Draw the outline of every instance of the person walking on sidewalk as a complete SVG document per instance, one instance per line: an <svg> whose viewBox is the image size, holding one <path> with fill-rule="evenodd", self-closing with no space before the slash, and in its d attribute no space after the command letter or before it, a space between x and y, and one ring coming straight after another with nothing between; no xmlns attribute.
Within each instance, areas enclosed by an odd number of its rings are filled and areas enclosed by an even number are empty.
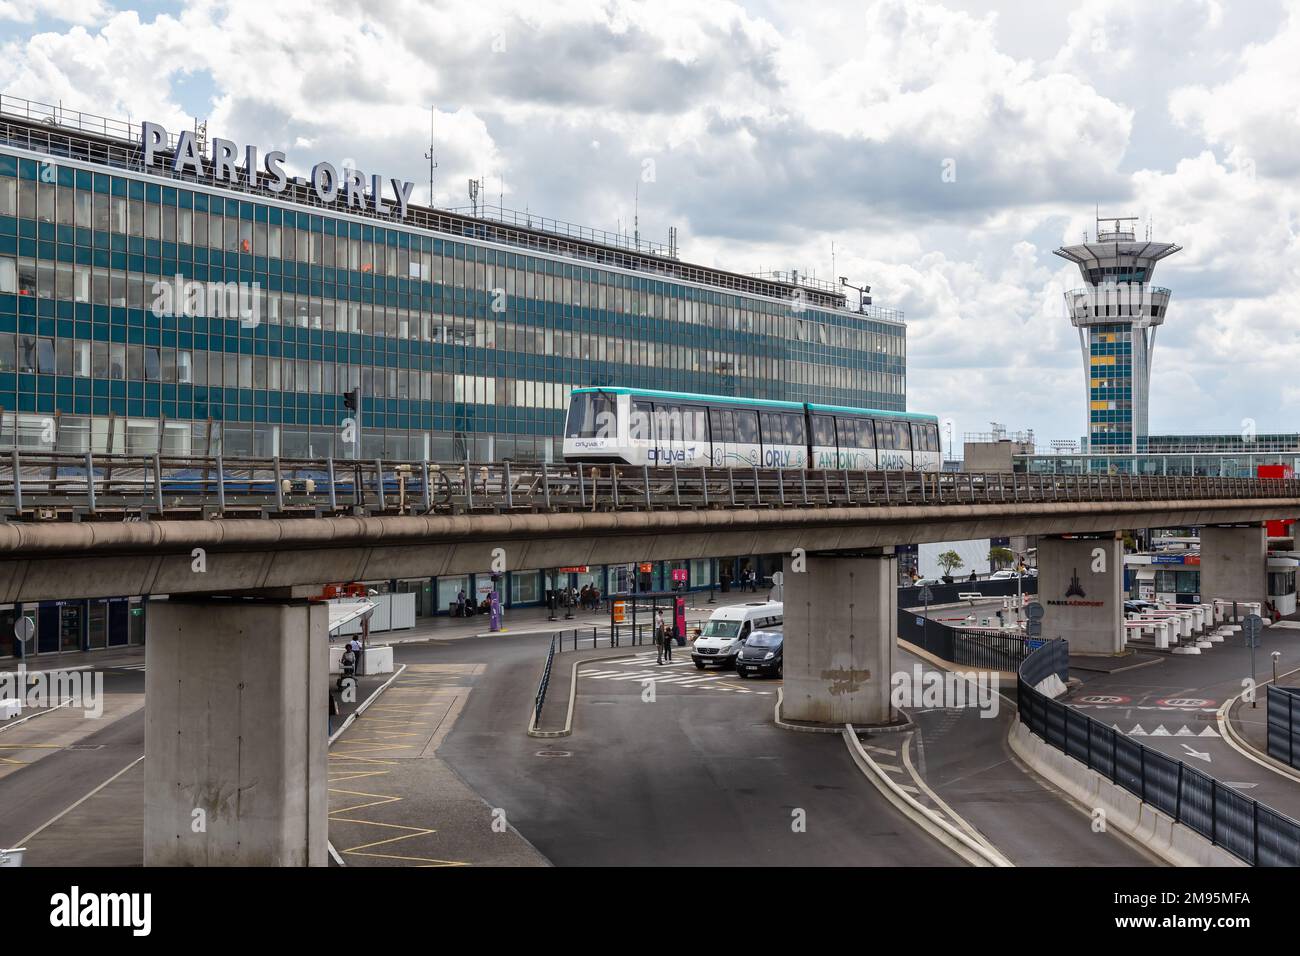
<svg viewBox="0 0 1300 956"><path fill-rule="evenodd" d="M662 610L656 611L654 626L654 639L657 651L657 663L660 665L665 664L666 644L664 623Z"/></svg>

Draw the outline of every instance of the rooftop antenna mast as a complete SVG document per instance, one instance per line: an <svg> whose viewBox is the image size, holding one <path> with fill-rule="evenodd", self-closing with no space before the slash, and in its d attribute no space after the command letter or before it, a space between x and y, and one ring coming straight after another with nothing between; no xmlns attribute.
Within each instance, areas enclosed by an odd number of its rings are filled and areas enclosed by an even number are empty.
<svg viewBox="0 0 1300 956"><path fill-rule="evenodd" d="M439 167L436 159L434 130L435 108L431 105L430 112L430 135L429 150L423 155L429 162L429 205L431 209L434 205L434 170Z"/></svg>
<svg viewBox="0 0 1300 956"><path fill-rule="evenodd" d="M638 176L634 193L634 245L637 251L639 251L639 187L640 179Z"/></svg>

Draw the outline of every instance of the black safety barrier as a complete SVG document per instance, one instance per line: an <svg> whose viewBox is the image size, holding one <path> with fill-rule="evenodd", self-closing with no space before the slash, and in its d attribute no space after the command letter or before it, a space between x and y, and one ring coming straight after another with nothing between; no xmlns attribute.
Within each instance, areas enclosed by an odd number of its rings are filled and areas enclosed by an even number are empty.
<svg viewBox="0 0 1300 956"><path fill-rule="evenodd" d="M543 672L535 698L534 715L534 727L539 724L549 684L549 680L556 650L557 641L556 636L552 636Z"/></svg>
<svg viewBox="0 0 1300 956"><path fill-rule="evenodd" d="M1300 688L1288 688L1269 685L1267 689L1266 705L1267 721L1267 752L1270 756L1300 770L1300 700Z"/></svg>
<svg viewBox="0 0 1300 956"><path fill-rule="evenodd" d="M900 608L898 612L898 637L946 661L963 666L989 670L1016 671L1036 643L1018 633L999 630L956 627L932 619L928 620L919 613Z"/></svg>

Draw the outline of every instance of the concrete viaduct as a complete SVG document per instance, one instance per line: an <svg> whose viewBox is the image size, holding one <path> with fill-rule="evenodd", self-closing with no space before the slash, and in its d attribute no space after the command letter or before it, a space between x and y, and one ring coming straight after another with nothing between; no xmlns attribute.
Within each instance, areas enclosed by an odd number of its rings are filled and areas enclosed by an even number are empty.
<svg viewBox="0 0 1300 956"><path fill-rule="evenodd" d="M413 513L193 520L25 520L0 523L0 601L19 603L62 598L144 594L167 599L151 602L146 640L146 864L325 865L328 661L327 609L305 600L330 582L482 572L498 554L515 569L768 553L787 553L785 718L820 723L882 724L895 717L888 699L897 624L895 545L1006 535L1037 535L1045 636L1065 635L1078 653L1117 653L1122 647L1122 549L1117 530L1146 527L1201 527L1205 598L1262 599L1264 586L1264 521L1300 514L1300 482L1190 482L1166 489L1188 492L1159 499L1159 489L1120 495L1114 483L1033 494L1021 475L966 501L936 493L870 500L871 476L866 476L867 499L808 498L786 499L783 475L780 503L737 500L734 481L723 503L669 507L647 481L634 505L601 506L593 484L590 509L533 507L525 513ZM1050 601L1072 589L1087 601ZM199 809L207 822L201 833L191 825ZM754 499L764 487L755 471Z"/></svg>

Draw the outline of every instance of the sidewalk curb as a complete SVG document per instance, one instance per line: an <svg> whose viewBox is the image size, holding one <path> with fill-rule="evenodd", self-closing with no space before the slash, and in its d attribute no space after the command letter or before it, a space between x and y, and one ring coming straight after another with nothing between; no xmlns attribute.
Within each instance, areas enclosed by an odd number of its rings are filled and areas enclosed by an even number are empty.
<svg viewBox="0 0 1300 956"><path fill-rule="evenodd" d="M854 762L868 779L887 800L915 824L970 865L978 867L1013 867L1012 863L997 851L983 845L938 816L903 790L881 770L859 741L852 725L847 723L841 732Z"/></svg>
<svg viewBox="0 0 1300 956"><path fill-rule="evenodd" d="M384 684L374 690L370 696L355 710L347 717L343 723L329 738L327 742L327 747L331 745L351 724L356 718L366 710L381 693L385 690L403 673L407 666L403 663Z"/></svg>
<svg viewBox="0 0 1300 956"><path fill-rule="evenodd" d="M635 659L636 655L625 657L605 658L601 657L587 658L576 661L572 666L570 691L564 729L555 731L542 731L535 728L536 712L531 710L526 733L529 737L547 739L567 736L571 734L575 707L578 682L578 668L584 664L597 661L612 662Z"/></svg>
<svg viewBox="0 0 1300 956"><path fill-rule="evenodd" d="M783 730L806 733L841 734L843 729L840 725L791 724L781 718L781 709L783 702L783 687L778 687L777 692L777 699L774 706L774 723ZM905 723L880 727L862 727L859 732L871 735L895 733L914 730L915 725L909 716Z"/></svg>
<svg viewBox="0 0 1300 956"><path fill-rule="evenodd" d="M1216 722L1221 736L1226 742L1243 756L1255 763L1291 781L1300 782L1300 773L1258 749L1241 735L1232 724L1231 709L1235 702L1242 697L1244 691L1223 702L1216 714ZM1261 688L1273 683L1271 679L1256 686ZM1297 669L1279 676L1284 677L1297 672Z"/></svg>

